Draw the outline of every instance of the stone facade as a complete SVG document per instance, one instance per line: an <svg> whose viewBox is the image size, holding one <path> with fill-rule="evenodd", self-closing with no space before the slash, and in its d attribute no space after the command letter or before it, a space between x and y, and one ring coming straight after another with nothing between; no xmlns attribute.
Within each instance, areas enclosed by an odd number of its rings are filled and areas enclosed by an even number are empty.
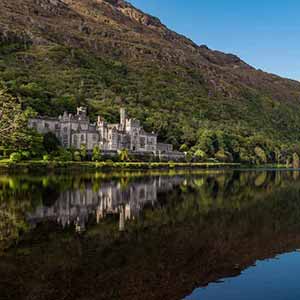
<svg viewBox="0 0 300 300"><path fill-rule="evenodd" d="M158 155L163 152L167 152L171 153L173 150L173 146L169 144L162 144L157 142L157 135L154 133L147 133L142 127L139 120L128 118L124 108L120 108L120 123L116 124L108 124L100 115L95 124L91 123L87 114L87 109L84 107L78 107L76 115L65 113L57 118L41 117L33 118L29 120L29 126L36 129L40 133L44 134L48 132L54 133L59 140L64 148L69 148L80 149L81 145L85 145L87 150L91 150L97 145L102 151L116 151L126 149L132 152L151 153Z"/></svg>

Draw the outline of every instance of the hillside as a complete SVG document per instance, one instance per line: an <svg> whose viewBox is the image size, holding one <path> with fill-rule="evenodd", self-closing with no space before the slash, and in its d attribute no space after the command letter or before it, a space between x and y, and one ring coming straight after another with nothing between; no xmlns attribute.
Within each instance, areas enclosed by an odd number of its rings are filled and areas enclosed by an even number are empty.
<svg viewBox="0 0 300 300"><path fill-rule="evenodd" d="M56 115L66 109L73 111L78 104L87 104L93 117L99 112L110 121L116 120L119 104L127 106L131 115L141 119L146 129L158 131L161 139L169 141L178 146L184 143L191 147L196 144L210 156L221 150L229 151L236 158L241 158L243 150L249 144L263 148L271 158L277 149L284 148L286 144L297 143L300 139L300 83L257 70L250 66L234 55L212 50L205 46L198 46L190 40L170 30L157 19L142 12L123 0L0 0L0 79L13 95L20 96L26 106L30 106L41 114ZM236 142L228 142L228 138Z"/></svg>

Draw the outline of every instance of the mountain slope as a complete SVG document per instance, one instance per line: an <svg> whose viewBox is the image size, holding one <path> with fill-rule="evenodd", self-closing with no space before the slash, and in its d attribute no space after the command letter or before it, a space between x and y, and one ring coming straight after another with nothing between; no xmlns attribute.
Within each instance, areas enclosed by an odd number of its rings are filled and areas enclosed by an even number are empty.
<svg viewBox="0 0 300 300"><path fill-rule="evenodd" d="M100 113L110 120L117 119L117 109L121 102L128 108L129 112L142 120L147 129L156 130L162 138L179 145L185 143L192 146L199 141L199 128L225 132L246 138L259 135L259 140L272 139L280 144L300 141L300 83L257 70L250 66L234 55L211 50L205 46L198 46L190 40L170 30L157 19L144 13L123 0L15 0L1 0L0 5L0 78L13 94L20 95L27 105L31 106L40 113L56 115L65 109L74 110L77 104L88 103L92 115Z"/></svg>

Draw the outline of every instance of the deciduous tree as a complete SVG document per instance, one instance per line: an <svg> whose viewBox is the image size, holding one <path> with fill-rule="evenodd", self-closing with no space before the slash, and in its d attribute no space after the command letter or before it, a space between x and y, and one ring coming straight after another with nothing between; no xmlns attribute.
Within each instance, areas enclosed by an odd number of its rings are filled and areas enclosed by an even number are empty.
<svg viewBox="0 0 300 300"><path fill-rule="evenodd" d="M20 100L12 96L4 89L0 86L0 148L3 150L17 151L22 150L27 150L31 152L31 154L35 156L40 154L43 150L42 140L42 136L33 130L28 127L28 119L35 114L31 109L22 110L22 105Z"/></svg>

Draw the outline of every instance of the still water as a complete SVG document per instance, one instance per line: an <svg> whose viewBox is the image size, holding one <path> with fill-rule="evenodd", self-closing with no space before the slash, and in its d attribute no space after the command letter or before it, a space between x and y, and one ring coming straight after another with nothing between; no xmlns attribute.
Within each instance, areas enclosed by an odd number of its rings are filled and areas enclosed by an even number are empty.
<svg viewBox="0 0 300 300"><path fill-rule="evenodd" d="M208 300L299 299L300 250L300 174L295 171L256 171L220 170L216 171L129 172L54 174L47 175L19 174L12 175L0 174L0 299L90 300L95 299L148 300Z"/></svg>

